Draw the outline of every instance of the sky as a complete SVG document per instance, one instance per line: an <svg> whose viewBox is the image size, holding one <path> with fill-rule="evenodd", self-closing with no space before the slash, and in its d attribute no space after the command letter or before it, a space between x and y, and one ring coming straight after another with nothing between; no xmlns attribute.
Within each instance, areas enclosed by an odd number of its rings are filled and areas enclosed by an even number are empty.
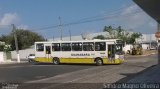
<svg viewBox="0 0 160 89"><path fill-rule="evenodd" d="M11 29L11 24L15 24L17 28L20 28L27 29L40 34L46 38L50 39L54 37L55 38L60 37L61 35L61 29L62 31L62 36L64 37L69 36L70 32L72 36L80 35L84 33L88 33L89 34L93 33L100 32L103 30L104 26L108 26L110 25L114 27L116 27L120 26L126 30L128 31L139 32L147 34L156 32L156 27L157 23L134 3L132 0L0 0L0 34L8 34L11 32L12 28Z"/></svg>

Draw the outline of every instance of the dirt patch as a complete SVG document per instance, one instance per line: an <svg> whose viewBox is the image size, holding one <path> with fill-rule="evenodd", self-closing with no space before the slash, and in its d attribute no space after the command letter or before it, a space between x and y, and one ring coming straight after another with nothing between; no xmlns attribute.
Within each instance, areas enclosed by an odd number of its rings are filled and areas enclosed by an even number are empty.
<svg viewBox="0 0 160 89"><path fill-rule="evenodd" d="M159 53L158 52L157 50L143 50L143 54L141 55L137 55L125 54L125 56L126 58L131 57L137 57L150 55L155 54Z"/></svg>

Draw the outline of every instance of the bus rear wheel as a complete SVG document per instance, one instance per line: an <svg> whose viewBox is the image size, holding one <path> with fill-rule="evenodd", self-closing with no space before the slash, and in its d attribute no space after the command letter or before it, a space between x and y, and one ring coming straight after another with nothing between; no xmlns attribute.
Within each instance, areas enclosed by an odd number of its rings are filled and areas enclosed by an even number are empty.
<svg viewBox="0 0 160 89"><path fill-rule="evenodd" d="M53 57L53 64L56 65L60 64L59 58L55 57L54 59Z"/></svg>
<svg viewBox="0 0 160 89"><path fill-rule="evenodd" d="M97 66L99 66L103 65L103 63L102 59L98 58L97 57L95 61Z"/></svg>

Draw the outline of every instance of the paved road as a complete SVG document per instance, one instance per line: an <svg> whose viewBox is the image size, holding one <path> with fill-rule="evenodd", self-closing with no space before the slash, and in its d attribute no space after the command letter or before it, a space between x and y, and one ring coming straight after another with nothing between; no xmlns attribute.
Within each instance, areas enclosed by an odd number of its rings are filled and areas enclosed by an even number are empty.
<svg viewBox="0 0 160 89"><path fill-rule="evenodd" d="M22 64L14 65L16 64L8 65L0 65L0 82L8 82L6 81L12 82L10 81L15 82L17 81L21 83L24 82L28 84L22 86L26 86L19 89L77 89L77 87L79 87L78 89L88 89L88 88L92 89L96 89L103 88L105 83L113 83L118 82L122 83L125 82L134 77L140 72L147 68L156 64L157 62L157 55L149 55L151 56L136 57L132 57L127 59L123 64L119 65L106 65L102 66L86 65L49 65L44 64L40 65L33 65L25 63L26 64Z"/></svg>
<svg viewBox="0 0 160 89"><path fill-rule="evenodd" d="M27 63L23 63L21 64L14 64L0 65L0 82L17 82L22 83L27 81L36 80L44 78L52 77L58 75L63 74L69 72L76 71L89 68L94 67L96 66L90 65L59 65L45 64L41 64L35 65Z"/></svg>

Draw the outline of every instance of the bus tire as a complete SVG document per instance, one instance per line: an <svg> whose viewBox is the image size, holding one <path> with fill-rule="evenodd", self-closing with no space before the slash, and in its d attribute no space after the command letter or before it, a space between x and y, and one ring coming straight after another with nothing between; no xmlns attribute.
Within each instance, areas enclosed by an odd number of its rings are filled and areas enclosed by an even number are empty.
<svg viewBox="0 0 160 89"><path fill-rule="evenodd" d="M53 64L56 65L60 64L59 58L55 57L54 59L53 57Z"/></svg>
<svg viewBox="0 0 160 89"><path fill-rule="evenodd" d="M37 61L36 61L29 62L33 65L37 65L39 63Z"/></svg>
<svg viewBox="0 0 160 89"><path fill-rule="evenodd" d="M96 65L99 66L103 65L103 62L101 58L96 58L95 61Z"/></svg>

